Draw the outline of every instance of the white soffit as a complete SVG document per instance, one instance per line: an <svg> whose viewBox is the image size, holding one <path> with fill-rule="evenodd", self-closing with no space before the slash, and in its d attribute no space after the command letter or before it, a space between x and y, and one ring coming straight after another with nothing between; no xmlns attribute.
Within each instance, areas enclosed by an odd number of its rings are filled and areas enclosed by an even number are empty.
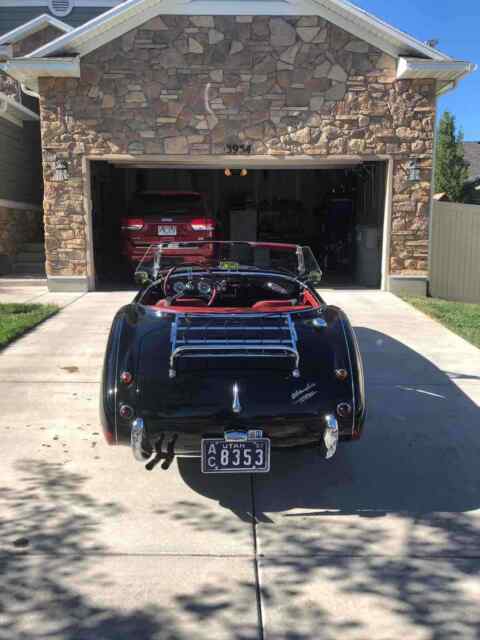
<svg viewBox="0 0 480 640"><path fill-rule="evenodd" d="M28 86L36 91L36 83L32 86L32 79L37 79L41 77L69 77L80 78L80 62L78 58L16 58L0 64L0 69L15 79L22 84L24 83Z"/></svg>
<svg viewBox="0 0 480 640"><path fill-rule="evenodd" d="M123 3L100 15L71 32L40 48L31 54L37 57L63 53L73 53L83 56L112 40L137 27L158 15L317 15L335 24L392 56L416 56L439 60L450 60L451 58L400 31L344 0L128 0Z"/></svg>
<svg viewBox="0 0 480 640"><path fill-rule="evenodd" d="M477 65L475 64L462 61L438 61L413 58L400 58L397 67L397 79L432 79L437 80L437 95L440 95L456 87L459 81L477 69Z"/></svg>
<svg viewBox="0 0 480 640"><path fill-rule="evenodd" d="M457 80L461 77L476 70L477 66L476 64L460 61L447 61L441 62L430 60L424 60L416 58L400 58L398 62L397 73L397 79L420 79L424 78L448 81L453 81Z"/></svg>
<svg viewBox="0 0 480 640"><path fill-rule="evenodd" d="M49 26L51 26L65 33L73 31L73 27L54 17L47 14L43 14L20 26L4 34L0 38L0 45L15 43Z"/></svg>

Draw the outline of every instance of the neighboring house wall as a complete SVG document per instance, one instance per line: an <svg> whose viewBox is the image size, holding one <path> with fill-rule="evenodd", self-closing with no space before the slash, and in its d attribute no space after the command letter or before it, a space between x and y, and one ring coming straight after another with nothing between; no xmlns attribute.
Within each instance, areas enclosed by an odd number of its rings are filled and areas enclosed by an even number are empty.
<svg viewBox="0 0 480 640"><path fill-rule="evenodd" d="M0 274L9 273L12 269L15 256L24 242L41 241L43 233L42 198L43 186L42 173L40 127L38 122L24 122L21 127L0 116ZM13 44L12 51L14 57L23 56L63 34L61 30L48 26ZM23 93L18 83L5 74L0 73L0 92L22 104L32 111L38 113L38 100ZM3 16L11 10L0 8L0 24Z"/></svg>
<svg viewBox="0 0 480 640"><path fill-rule="evenodd" d="M0 117L0 274L10 273L12 262L20 243L40 240L42 236L41 177L40 136L38 123L25 122L22 127L17 126Z"/></svg>
<svg viewBox="0 0 480 640"><path fill-rule="evenodd" d="M422 275L427 274L429 210L436 97L434 81L396 81L396 61L348 33L318 17L211 17L161 16L81 59L81 79L40 79L42 131L44 161L47 270L50 275L87 275L87 232L84 201L86 173L83 160L86 155L123 154L184 155L224 154L226 142L241 140L252 142L252 155L370 156L387 153L394 158L393 212L390 273ZM54 181L54 156L67 158L70 177L64 182ZM407 166L412 156L419 159L421 182L409 183Z"/></svg>
<svg viewBox="0 0 480 640"><path fill-rule="evenodd" d="M469 178L480 176L480 142L466 142L463 144L464 152L464 157L466 164L467 162Z"/></svg>
<svg viewBox="0 0 480 640"><path fill-rule="evenodd" d="M22 127L17 126L4 119L0 118L0 199L9 200L19 200L18 193L23 194L22 202L41 204L42 198L42 185L37 176L41 170L41 143L38 122L24 122Z"/></svg>

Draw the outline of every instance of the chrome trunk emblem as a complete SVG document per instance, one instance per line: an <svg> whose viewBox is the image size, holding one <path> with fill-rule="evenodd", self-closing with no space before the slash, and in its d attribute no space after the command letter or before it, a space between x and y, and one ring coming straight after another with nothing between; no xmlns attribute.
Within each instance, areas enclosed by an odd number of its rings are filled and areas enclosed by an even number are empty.
<svg viewBox="0 0 480 640"><path fill-rule="evenodd" d="M236 382L233 386L232 390L233 394L232 409L233 413L239 414L242 410L242 407L240 403L239 394L239 388L237 383Z"/></svg>

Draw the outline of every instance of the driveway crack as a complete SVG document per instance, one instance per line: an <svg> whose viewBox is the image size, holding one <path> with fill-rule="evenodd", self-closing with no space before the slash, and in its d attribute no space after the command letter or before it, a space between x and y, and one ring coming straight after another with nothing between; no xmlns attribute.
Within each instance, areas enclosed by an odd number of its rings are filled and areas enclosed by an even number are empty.
<svg viewBox="0 0 480 640"><path fill-rule="evenodd" d="M259 640L264 640L264 634L263 613L261 587L260 578L258 549L257 530L256 504L255 497L254 476L251 473L250 478L251 497L252 509L252 526L253 544L254 556L253 560L254 564L255 584L257 609L259 636Z"/></svg>

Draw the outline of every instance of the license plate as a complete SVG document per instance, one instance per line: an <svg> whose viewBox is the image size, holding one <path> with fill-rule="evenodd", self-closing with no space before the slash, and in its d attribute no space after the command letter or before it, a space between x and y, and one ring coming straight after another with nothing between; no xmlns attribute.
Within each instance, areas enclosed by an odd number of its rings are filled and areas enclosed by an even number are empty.
<svg viewBox="0 0 480 640"><path fill-rule="evenodd" d="M227 441L223 439L203 439L201 445L201 467L202 473L208 474L231 473L266 473L270 471L270 441L267 437L258 439L241 441Z"/></svg>
<svg viewBox="0 0 480 640"><path fill-rule="evenodd" d="M159 225L158 228L158 235L164 235L173 236L177 235L177 230L176 226L172 225Z"/></svg>

